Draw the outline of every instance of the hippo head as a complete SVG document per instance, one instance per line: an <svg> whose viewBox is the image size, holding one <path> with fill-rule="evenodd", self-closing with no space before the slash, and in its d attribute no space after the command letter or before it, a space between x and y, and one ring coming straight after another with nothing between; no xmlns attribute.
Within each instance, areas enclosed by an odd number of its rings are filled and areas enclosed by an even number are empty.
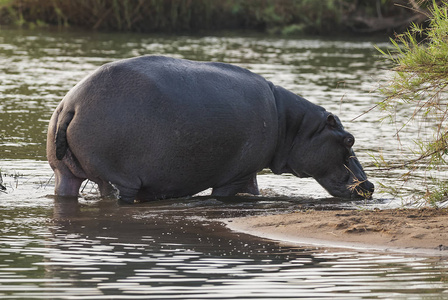
<svg viewBox="0 0 448 300"><path fill-rule="evenodd" d="M368 181L365 173L352 148L355 141L354 136L344 130L339 118L328 112L323 112L324 119L307 134L298 134L294 139L288 162L288 167L293 174L299 177L312 177L333 196L344 198L365 198L370 199L374 189L374 185Z"/></svg>

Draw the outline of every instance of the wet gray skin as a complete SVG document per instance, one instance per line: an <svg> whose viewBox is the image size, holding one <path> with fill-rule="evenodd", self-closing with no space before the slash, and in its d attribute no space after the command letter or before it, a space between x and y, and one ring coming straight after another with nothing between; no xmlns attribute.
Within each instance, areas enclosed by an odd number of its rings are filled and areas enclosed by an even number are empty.
<svg viewBox="0 0 448 300"><path fill-rule="evenodd" d="M354 137L344 129L339 119L324 109L279 86L273 84L262 77L247 70L230 64L197 62L157 56L145 56L106 64L76 85L64 98L54 112L49 125L47 141L47 157L55 173L55 194L63 196L77 196L81 184L86 178L96 182L103 196L110 194L116 188L121 199L128 202L180 197L192 195L211 187L213 196L230 196L239 193L259 194L256 173L268 167L276 174L291 173L299 177L313 177L333 196L347 198L371 197L375 186L369 182L352 149Z"/></svg>

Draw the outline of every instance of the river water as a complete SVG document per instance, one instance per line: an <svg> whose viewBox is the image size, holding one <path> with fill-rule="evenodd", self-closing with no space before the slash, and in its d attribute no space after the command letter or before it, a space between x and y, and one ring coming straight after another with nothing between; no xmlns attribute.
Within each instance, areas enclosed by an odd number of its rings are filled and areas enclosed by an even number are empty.
<svg viewBox="0 0 448 300"><path fill-rule="evenodd" d="M119 59L148 54L160 54L196 60L220 61L238 64L264 76L275 83L293 91L339 115L347 130L353 133L357 140L355 149L372 182L394 183L396 173L385 173L374 169L370 154L384 153L390 160L397 160L407 151L405 146L399 152L394 139L395 127L378 122L380 115L376 110L353 120L382 98L374 91L388 74L385 63L379 58L373 44L386 46L385 40L351 39L288 39L260 36L155 36L111 33L32 31L0 28L0 167L7 192L0 195L0 298L45 299L294 299L299 298L334 299L448 299L448 263L443 257L414 257L408 255L281 246L277 243L230 231L213 219L272 212L293 211L303 206L322 207L366 206L393 207L403 205L403 200L378 192L371 201L345 202L331 197L312 179L298 179L288 175L275 176L266 171L258 177L264 197L214 199L203 193L198 197L132 205L120 205L114 199L99 199L94 185L88 184L83 188L79 201L61 201L54 198L52 172L45 159L46 128L52 112L66 92L85 76L104 63ZM404 193L409 197L419 185L415 185Z"/></svg>

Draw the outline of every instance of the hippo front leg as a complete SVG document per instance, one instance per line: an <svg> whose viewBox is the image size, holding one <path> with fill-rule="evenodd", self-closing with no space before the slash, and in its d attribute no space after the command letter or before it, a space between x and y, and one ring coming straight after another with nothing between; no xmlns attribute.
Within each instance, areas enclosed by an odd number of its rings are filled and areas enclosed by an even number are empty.
<svg viewBox="0 0 448 300"><path fill-rule="evenodd" d="M139 188L135 188L119 184L114 184L114 186L117 190L118 192L118 196L121 201L123 201L127 203L135 203L137 200L137 196L139 192Z"/></svg>
<svg viewBox="0 0 448 300"><path fill-rule="evenodd" d="M100 192L101 197L109 197L113 196L117 194L117 189L112 186L109 182L103 181L101 181L96 184L98 184L98 188Z"/></svg>
<svg viewBox="0 0 448 300"><path fill-rule="evenodd" d="M212 192L212 196L233 196L239 193L247 193L255 195L259 195L260 193L258 187L256 176L256 173L249 176L243 178L239 180L232 182L229 184L219 187L214 187Z"/></svg>

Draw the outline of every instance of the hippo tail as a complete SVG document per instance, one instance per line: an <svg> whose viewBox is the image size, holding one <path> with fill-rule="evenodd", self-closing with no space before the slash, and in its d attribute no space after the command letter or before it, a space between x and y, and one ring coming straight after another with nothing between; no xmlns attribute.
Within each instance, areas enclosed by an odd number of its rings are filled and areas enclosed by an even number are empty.
<svg viewBox="0 0 448 300"><path fill-rule="evenodd" d="M67 129L74 116L74 112L64 112L64 110L63 109L60 113L57 123L56 135L55 139L56 151L56 158L61 161L64 157L69 147L67 139Z"/></svg>

